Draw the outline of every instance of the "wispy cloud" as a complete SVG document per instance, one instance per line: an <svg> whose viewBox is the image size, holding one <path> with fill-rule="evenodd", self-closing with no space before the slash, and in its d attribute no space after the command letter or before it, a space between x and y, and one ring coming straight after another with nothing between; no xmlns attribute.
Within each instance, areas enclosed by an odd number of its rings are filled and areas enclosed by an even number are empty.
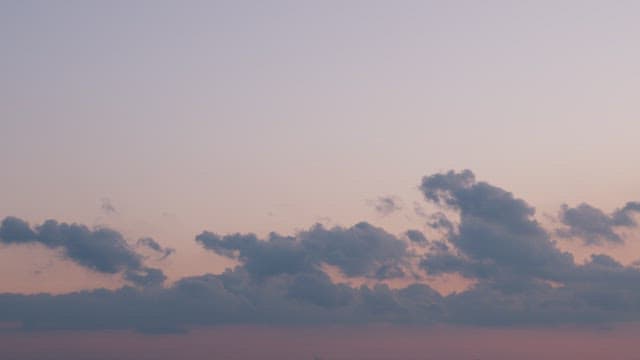
<svg viewBox="0 0 640 360"><path fill-rule="evenodd" d="M373 199L367 201L368 204L373 207L376 212L381 215L386 216L396 212L402 209L402 202L398 197L394 196L380 196L379 198Z"/></svg>

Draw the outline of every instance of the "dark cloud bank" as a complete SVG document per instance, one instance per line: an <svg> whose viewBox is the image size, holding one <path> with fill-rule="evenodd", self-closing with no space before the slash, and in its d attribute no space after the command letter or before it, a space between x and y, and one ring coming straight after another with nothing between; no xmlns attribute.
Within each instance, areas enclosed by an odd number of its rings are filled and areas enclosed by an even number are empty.
<svg viewBox="0 0 640 360"><path fill-rule="evenodd" d="M48 221L34 228L17 218L5 218L0 229L0 240L7 244L38 243L61 252L65 257L93 271L121 274L132 285L116 290L94 290L62 295L0 294L0 322L20 322L25 329L135 329L151 333L178 331L194 326L234 323L269 324L319 324L387 322L416 324L455 323L483 325L544 325L570 323L596 323L640 320L640 269L624 266L607 255L595 254L585 263L577 263L571 254L560 250L551 236L580 238L585 244L621 243L623 239L614 231L618 227L635 227L634 213L640 210L640 204L631 202L609 215L584 203L575 208L563 207L559 216L565 228L549 233L535 220L533 207L503 189L477 180L470 170L431 175L423 178L420 188L426 200L440 207L442 211L430 216L428 225L444 234L445 239L429 240L420 231L412 230L398 237L365 222L349 227L326 228L318 224L291 237L273 233L263 240L252 234L221 235L206 231L195 238L205 249L238 261L240 265L221 274L183 278L169 287L161 286L164 276L160 270L146 267L141 256L130 248L119 233L106 229L91 230L81 225L71 225ZM433 276L455 272L476 282L466 291L443 296L425 284L415 283L401 289L390 289L383 281L397 279L416 279L425 274ZM364 278L381 282L377 285L356 287L336 282L325 271L328 264L348 278ZM140 240L139 244L162 254L171 253L152 240ZM450 220L444 213L455 215L456 221Z"/></svg>

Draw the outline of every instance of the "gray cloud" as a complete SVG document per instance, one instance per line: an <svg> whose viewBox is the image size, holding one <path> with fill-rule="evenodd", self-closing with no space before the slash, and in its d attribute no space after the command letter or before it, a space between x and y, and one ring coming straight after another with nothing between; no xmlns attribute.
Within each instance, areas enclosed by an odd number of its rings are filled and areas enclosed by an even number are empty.
<svg viewBox="0 0 640 360"><path fill-rule="evenodd" d="M196 241L206 248L231 259L236 259L242 262L247 272L255 278L263 279L270 276L284 274L307 273L314 271L314 265L308 255L303 251L302 246L297 240L291 237L285 237L271 232L267 240L260 240L253 234L234 234L222 236L209 232L203 232L196 237Z"/></svg>
<svg viewBox="0 0 640 360"><path fill-rule="evenodd" d="M429 218L427 225L432 228L438 230L442 230L448 233L452 233L455 227L453 223L443 212L437 212L427 217Z"/></svg>
<svg viewBox="0 0 640 360"><path fill-rule="evenodd" d="M402 205L400 199L394 196L382 196L369 201L370 205L375 209L375 211L382 215L386 216L391 214L402 209Z"/></svg>
<svg viewBox="0 0 640 360"><path fill-rule="evenodd" d="M136 244L138 246L147 248L159 254L160 256L160 260L164 259L176 252L174 248L165 248L152 238L146 237L138 240Z"/></svg>
<svg viewBox="0 0 640 360"><path fill-rule="evenodd" d="M142 268L128 269L125 271L123 276L125 280L137 285L147 287L156 287L162 285L166 279L166 277L162 271L158 269L146 267L140 267Z"/></svg>
<svg viewBox="0 0 640 360"><path fill-rule="evenodd" d="M358 276L383 279L403 276L407 253L406 243L381 229L363 222L348 228L336 227L328 229L318 224L306 231L302 231L292 237L286 237L273 233L265 240L260 240L253 234L235 234L222 236L209 232L204 232L195 238L206 248L214 251L220 255L241 261L249 273L256 277L262 277L280 274L308 273L317 271L323 263L338 267L346 276L353 277Z"/></svg>
<svg viewBox="0 0 640 360"><path fill-rule="evenodd" d="M432 274L459 273L478 282L468 290L448 297L446 304L453 322L491 324L544 323L618 321L638 318L640 307L640 290L629 290L640 278L640 271L632 267L625 267L606 255L596 254L586 264L576 264L570 254L560 251L550 236L534 219L535 210L524 201L501 189L483 182L477 182L472 172L466 170L459 173L451 172L424 177L421 187L426 199L459 213L461 222L457 230L449 234L448 241L454 247L442 246L435 248L422 259L421 266Z"/></svg>
<svg viewBox="0 0 640 360"><path fill-rule="evenodd" d="M61 249L63 256L88 269L98 272L112 274L126 271L125 279L138 284L137 280L141 280L140 285L148 284L152 279L156 282L160 279L164 280L164 276L160 270L144 267L140 255L133 251L119 232L106 228L90 229L83 225L75 224L59 223L54 220L48 220L32 229L26 221L13 217L6 217L0 225L0 243L21 245L22 244L36 243L41 244L51 249Z"/></svg>
<svg viewBox="0 0 640 360"><path fill-rule="evenodd" d="M117 213L115 206L114 206L109 198L102 198L101 201L101 209L104 213L109 214L113 214Z"/></svg>
<svg viewBox="0 0 640 360"><path fill-rule="evenodd" d="M451 171L444 174L437 174L423 178L421 187L426 199L458 212L460 216L460 224L457 231L449 235L449 241L463 254L459 259L467 264L487 268L483 271L500 271L509 274L528 277L543 277L554 281L556 274L564 272L572 266L573 260L571 255L558 249L545 231L533 217L535 210L522 200L516 198L509 192L484 182L476 182L474 174L468 170L458 173ZM429 260L423 264L428 268Z"/></svg>
<svg viewBox="0 0 640 360"><path fill-rule="evenodd" d="M336 266L347 276L364 276L382 279L402 276L405 259L407 255L406 243L380 228L371 225L365 222L361 222L349 228L335 227L331 229L326 229L321 226L314 226L310 230L297 234L307 253L311 253L313 259Z"/></svg>
<svg viewBox="0 0 640 360"><path fill-rule="evenodd" d="M630 227L637 226L637 223L632 216L635 213L640 213L640 202L627 202L624 207L613 212L612 218L614 225L619 226L625 226Z"/></svg>
<svg viewBox="0 0 640 360"><path fill-rule="evenodd" d="M633 212L640 212L640 203L634 202L629 202L623 208L615 210L612 214L606 214L601 210L594 207L586 203L582 203L576 207L572 208L567 205L562 206L559 217L563 224L567 226L567 229L559 229L555 232L562 237L575 237L580 239L587 245L600 245L604 243L609 243L620 244L624 242L622 238L614 231L614 227L633 227L637 225L632 216Z"/></svg>
<svg viewBox="0 0 640 360"><path fill-rule="evenodd" d="M74 261L85 261L95 268L121 271L131 282L148 285L135 288L87 291L61 295L32 295L0 294L0 310L0 322L20 322L27 330L50 329L97 329L126 328L152 333L184 331L190 327L230 323L285 324L324 324L380 322L429 324L441 322L486 325L560 324L601 323L640 320L640 269L622 264L607 255L595 254L579 265L569 253L559 250L549 233L536 221L534 208L509 192L485 182L477 181L470 170L431 175L424 178L420 187L426 199L460 218L455 224L442 215L428 216L444 228L444 240L427 241L423 234L414 230L397 237L367 223L346 227L327 228L317 225L288 237L273 233L263 240L251 234L220 235L205 231L195 238L204 248L237 261L239 265L222 273L183 278L169 287L160 286L164 274L144 267L139 257L116 256L107 263L76 255L67 244L74 239L122 243L121 236L80 227L71 233L71 225L50 223L51 230L43 226L32 228L20 219L6 218L0 229L3 243L17 244L35 242L61 249ZM392 278L414 279L414 270L410 264L418 256L420 268L432 275L457 273L475 281L469 289L443 296L425 284L414 283L399 289L392 289L382 281ZM338 282L325 272L324 263L336 267L348 278L365 277L378 282L370 286L355 286ZM631 224L635 202L608 216L620 223ZM407 241L426 242L424 256L408 250ZM104 254L121 254L110 247ZM155 243L143 241L143 245L153 248Z"/></svg>
<svg viewBox="0 0 640 360"><path fill-rule="evenodd" d="M192 326L203 326L229 323L286 324L359 323L372 321L431 322L442 316L442 297L426 285L414 285L401 290L393 290L384 285L356 288L331 282L328 278L321 275L302 274L298 275L280 275L255 282L243 269L228 270L220 275L206 275L184 278L167 288L159 289L139 289L128 287L116 290L94 290L61 295L30 295L0 294L0 308L12 311L0 311L0 321L21 322L25 330L71 329L78 330L111 329L133 329L149 333L181 332Z"/></svg>
<svg viewBox="0 0 640 360"><path fill-rule="evenodd" d="M413 229L406 231L406 235L409 240L414 243L421 245L428 245L429 242L426 237L421 231Z"/></svg>

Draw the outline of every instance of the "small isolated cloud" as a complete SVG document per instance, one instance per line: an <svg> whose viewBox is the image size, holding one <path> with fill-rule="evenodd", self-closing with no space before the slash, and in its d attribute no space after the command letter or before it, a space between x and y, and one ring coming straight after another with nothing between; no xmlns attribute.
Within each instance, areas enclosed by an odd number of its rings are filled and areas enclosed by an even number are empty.
<svg viewBox="0 0 640 360"><path fill-rule="evenodd" d="M106 215L115 214L118 212L112 202L109 198L102 198L101 201L101 209Z"/></svg>
<svg viewBox="0 0 640 360"><path fill-rule="evenodd" d="M413 208L414 212L418 217L426 219L428 216L426 211L420 203L416 202L413 203Z"/></svg>
<svg viewBox="0 0 640 360"><path fill-rule="evenodd" d="M376 212L384 216L389 215L402 209L402 205L400 199L394 196L382 196L368 201L369 205L373 207Z"/></svg>

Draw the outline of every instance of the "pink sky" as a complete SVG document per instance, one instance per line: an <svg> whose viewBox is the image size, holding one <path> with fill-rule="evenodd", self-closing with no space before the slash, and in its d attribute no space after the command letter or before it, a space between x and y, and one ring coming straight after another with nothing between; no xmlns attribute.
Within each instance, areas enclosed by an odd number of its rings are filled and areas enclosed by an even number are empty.
<svg viewBox="0 0 640 360"><path fill-rule="evenodd" d="M37 359L138 360L148 359L231 360L258 359L289 360L313 359L314 355L325 360L377 360L390 359L423 360L531 360L546 359L555 360L578 359L582 360L621 359L636 359L637 341L640 331L637 326L623 326L604 329L586 328L532 329L495 329L464 327L450 327L420 328L375 325L367 327L335 327L293 328L237 326L225 326L196 330L186 335L161 335L151 336L125 332L62 332L27 334L0 334L0 349L4 359L33 360Z"/></svg>

